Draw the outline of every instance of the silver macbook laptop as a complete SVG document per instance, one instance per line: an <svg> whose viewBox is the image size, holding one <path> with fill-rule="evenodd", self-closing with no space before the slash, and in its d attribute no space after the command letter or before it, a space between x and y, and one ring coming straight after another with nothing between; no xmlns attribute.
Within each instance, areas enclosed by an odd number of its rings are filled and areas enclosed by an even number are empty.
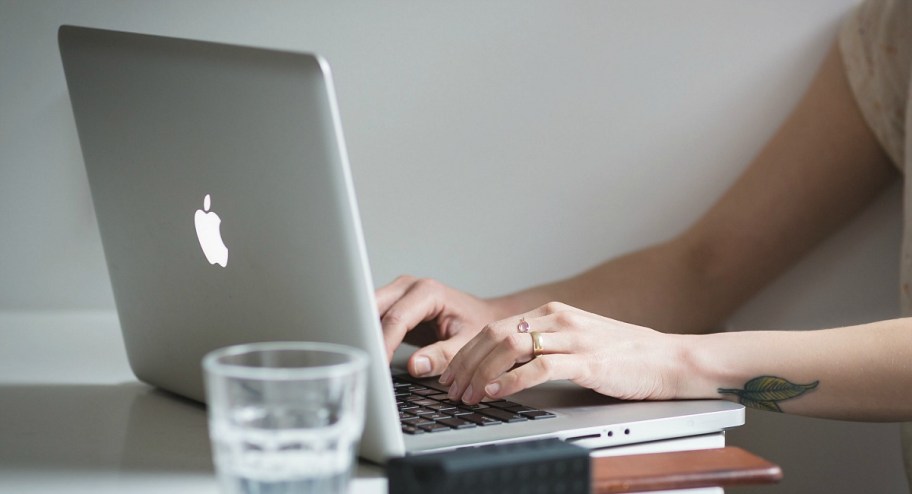
<svg viewBox="0 0 912 494"><path fill-rule="evenodd" d="M330 72L326 61L315 55L66 26L59 29L59 46L129 362L139 380L201 402L204 397L200 359L212 349L236 343L272 340L316 340L352 345L366 350L371 359L367 422L360 455L375 461L406 454L535 437L558 437L596 448L712 433L743 424L744 407L721 400L623 403L562 382L543 385L501 402L468 409L447 401L440 390L405 381L393 385L384 347Z"/></svg>

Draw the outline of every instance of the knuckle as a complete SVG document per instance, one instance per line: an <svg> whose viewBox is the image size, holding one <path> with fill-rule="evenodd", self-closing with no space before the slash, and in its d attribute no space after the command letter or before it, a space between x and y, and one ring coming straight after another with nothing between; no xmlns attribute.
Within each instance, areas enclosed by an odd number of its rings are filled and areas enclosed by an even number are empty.
<svg viewBox="0 0 912 494"><path fill-rule="evenodd" d="M545 377L549 377L553 374L554 368L554 363L552 359L543 356L535 359L536 364Z"/></svg>
<svg viewBox="0 0 912 494"><path fill-rule="evenodd" d="M558 325L562 327L566 327L575 326L578 321L578 318L576 314L572 312L563 311L555 314L555 321Z"/></svg>
<svg viewBox="0 0 912 494"><path fill-rule="evenodd" d="M393 326L399 326L403 324L404 316L399 310L395 309L389 309L383 316L381 320L384 327Z"/></svg>
<svg viewBox="0 0 912 494"><path fill-rule="evenodd" d="M524 336L528 339L528 336L524 334L518 333L513 333L504 340L504 343L509 351L512 353L520 353L523 349L522 339L520 341L520 337Z"/></svg>
<svg viewBox="0 0 912 494"><path fill-rule="evenodd" d="M415 277L407 274L397 276L393 281L393 284L411 284L415 281Z"/></svg>
<svg viewBox="0 0 912 494"><path fill-rule="evenodd" d="M518 381L519 377L516 372L507 372L500 378L501 384L510 388L514 387Z"/></svg>
<svg viewBox="0 0 912 494"><path fill-rule="evenodd" d="M546 313L551 314L561 312L567 309L567 305L560 302L554 301L550 302L546 303L543 307Z"/></svg>
<svg viewBox="0 0 912 494"><path fill-rule="evenodd" d="M447 363L452 362L457 354L459 349L448 346L442 346L440 352L443 358Z"/></svg>
<svg viewBox="0 0 912 494"><path fill-rule="evenodd" d="M430 278L420 278L415 281L415 285L423 290L431 292L437 292L442 290L443 285L438 281L434 279Z"/></svg>
<svg viewBox="0 0 912 494"><path fill-rule="evenodd" d="M497 335L497 330L493 324L486 324L479 334L483 338L489 340L496 339Z"/></svg>

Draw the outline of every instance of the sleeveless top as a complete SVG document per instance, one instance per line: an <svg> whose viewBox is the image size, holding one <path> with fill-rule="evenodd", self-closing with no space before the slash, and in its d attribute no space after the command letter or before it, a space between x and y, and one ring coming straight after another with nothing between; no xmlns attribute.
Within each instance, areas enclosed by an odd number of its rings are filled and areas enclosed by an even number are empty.
<svg viewBox="0 0 912 494"><path fill-rule="evenodd" d="M899 294L903 316L912 316L912 132L907 133L905 129L912 129L912 113L908 104L912 93L910 82L910 69L912 65L912 0L867 0L846 18L839 33L839 44L850 86L864 118L889 156L904 176L903 238ZM901 423L901 435L906 475L912 490L912 422Z"/></svg>

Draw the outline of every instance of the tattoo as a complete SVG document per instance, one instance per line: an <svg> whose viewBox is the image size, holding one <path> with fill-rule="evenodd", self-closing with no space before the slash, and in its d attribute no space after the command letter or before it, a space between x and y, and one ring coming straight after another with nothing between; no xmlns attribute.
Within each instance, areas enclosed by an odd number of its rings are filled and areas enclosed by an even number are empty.
<svg viewBox="0 0 912 494"><path fill-rule="evenodd" d="M741 404L748 407L769 411L782 412L779 402L800 396L818 387L819 381L815 381L809 384L796 384L780 377L768 376L760 376L746 382L743 389L733 389L719 388L718 393L723 394L733 394L738 396Z"/></svg>

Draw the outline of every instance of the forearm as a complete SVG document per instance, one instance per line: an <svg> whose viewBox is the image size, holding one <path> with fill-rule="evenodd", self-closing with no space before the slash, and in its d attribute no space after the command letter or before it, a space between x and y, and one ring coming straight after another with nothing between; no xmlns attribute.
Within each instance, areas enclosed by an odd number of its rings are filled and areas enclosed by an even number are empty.
<svg viewBox="0 0 912 494"><path fill-rule="evenodd" d="M748 406L810 416L839 419L875 421L908 420L912 415L912 330L912 319L897 319L849 327L812 331L777 331L724 333L693 336L668 335L680 345L680 357L671 373L681 377L676 384L678 398L723 398L741 402ZM764 376L778 378L787 392L761 395L756 392L756 386L745 386L751 380Z"/></svg>
<svg viewBox="0 0 912 494"><path fill-rule="evenodd" d="M752 291L731 289L731 285L720 279L710 279L711 271L701 269L699 254L692 251L685 237L649 247L608 261L572 278L536 287L509 296L498 298L495 302L511 309L509 313L519 313L552 301L559 301L591 312L665 332L678 333L704 333L713 329L748 297ZM728 285L723 291L715 289Z"/></svg>

